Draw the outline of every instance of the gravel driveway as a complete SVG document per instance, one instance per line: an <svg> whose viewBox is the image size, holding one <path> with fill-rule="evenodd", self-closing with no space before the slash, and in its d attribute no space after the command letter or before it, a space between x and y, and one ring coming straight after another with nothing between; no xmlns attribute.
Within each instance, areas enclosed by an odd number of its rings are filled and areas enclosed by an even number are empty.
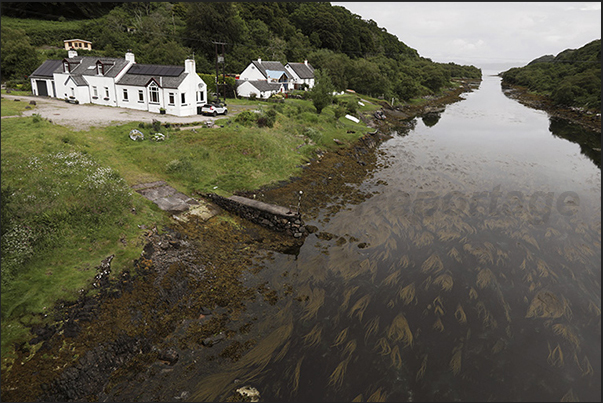
<svg viewBox="0 0 603 403"><path fill-rule="evenodd" d="M223 118L223 116L211 117L200 115L181 117L122 108L89 104L73 104L53 98L33 96L16 96L4 94L2 96L7 99L18 99L22 102L36 101L37 105L30 110L24 111L21 116L30 116L34 114L38 114L54 123L72 128L76 130L87 130L92 127L104 127L119 123L136 122L152 123L154 119L164 123L178 123L182 124L203 123L217 119ZM238 112L242 107L229 107L229 116Z"/></svg>

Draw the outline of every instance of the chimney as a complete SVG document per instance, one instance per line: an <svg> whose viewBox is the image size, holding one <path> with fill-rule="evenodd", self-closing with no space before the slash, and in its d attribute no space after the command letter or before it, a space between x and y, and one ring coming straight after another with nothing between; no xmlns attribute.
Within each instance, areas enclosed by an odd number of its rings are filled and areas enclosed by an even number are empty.
<svg viewBox="0 0 603 403"><path fill-rule="evenodd" d="M258 58L258 63L262 64L261 63L261 58Z"/></svg>
<svg viewBox="0 0 603 403"><path fill-rule="evenodd" d="M190 58L185 60L185 72L186 72L190 74L196 74L196 64L194 59Z"/></svg>
<svg viewBox="0 0 603 403"><path fill-rule="evenodd" d="M307 67L308 63L307 58L305 61L304 59L304 63Z"/></svg>
<svg viewBox="0 0 603 403"><path fill-rule="evenodd" d="M129 48L128 50L125 54L125 60L132 63L132 64L136 63L135 60L135 56L131 51Z"/></svg>
<svg viewBox="0 0 603 403"><path fill-rule="evenodd" d="M68 58L73 58L78 56L77 51L75 51L72 47L68 52Z"/></svg>

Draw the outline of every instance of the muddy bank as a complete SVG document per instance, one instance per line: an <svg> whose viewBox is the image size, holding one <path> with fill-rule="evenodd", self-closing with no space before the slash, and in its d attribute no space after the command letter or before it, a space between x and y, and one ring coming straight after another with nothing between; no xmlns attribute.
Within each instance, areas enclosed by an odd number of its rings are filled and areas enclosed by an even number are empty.
<svg viewBox="0 0 603 403"><path fill-rule="evenodd" d="M117 276L110 272L110 258L99 264L96 283L75 302L60 302L55 307L49 325L32 329L32 340L19 346L14 362L2 371L2 401L46 401L149 400L162 401L176 399L158 380L157 375L169 375L175 366L193 367L197 362L192 353L202 356L208 368L221 360L236 360L254 345L254 317L245 317L246 303L259 300L271 305L288 290L274 290L265 284L251 285L242 281L243 274L252 268L254 256L271 251L295 253L295 239L275 232L226 212L205 221L193 216L188 222L175 222L171 228L153 229L147 233L144 250L132 269ZM278 186L246 193L263 201L283 206L296 205L302 189L301 217L315 218L321 209L328 209L324 220L349 204L356 204L372 196L356 187L378 169L378 145L413 109L389 110L384 106L385 119L373 121L376 130L363 136L354 146L319 155L300 176ZM434 100L415 110L424 114L428 109L459 100L461 89L443 99ZM232 327L232 319L245 318L245 326ZM153 384L153 388L131 389L130 384Z"/></svg>
<svg viewBox="0 0 603 403"><path fill-rule="evenodd" d="M524 87L506 84L502 84L503 93L510 98L515 100L528 107L545 111L552 117L555 117L568 120L581 126L591 131L601 133L601 118L600 113L595 113L588 111L584 111L577 108L563 107L556 105L547 97L531 93Z"/></svg>

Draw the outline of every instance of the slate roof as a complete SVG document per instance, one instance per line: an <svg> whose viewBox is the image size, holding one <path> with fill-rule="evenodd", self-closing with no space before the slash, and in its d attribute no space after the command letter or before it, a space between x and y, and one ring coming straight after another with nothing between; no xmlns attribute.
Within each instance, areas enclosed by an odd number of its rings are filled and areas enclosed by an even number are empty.
<svg viewBox="0 0 603 403"><path fill-rule="evenodd" d="M288 63L288 64L297 75L302 79L309 79L314 78L314 69L310 64L306 65L305 63Z"/></svg>
<svg viewBox="0 0 603 403"><path fill-rule="evenodd" d="M145 87L151 79L154 79L158 84L161 83L162 88L178 88L179 86L188 75L188 73L184 72L178 76L172 77L174 76L167 77L163 76L160 80L160 75L154 75L132 74L127 73L115 84L120 85L124 85Z"/></svg>
<svg viewBox="0 0 603 403"><path fill-rule="evenodd" d="M293 78L289 72L284 67L281 62L275 61L262 61L260 62L256 60L252 61L253 65L267 78L269 77L267 70L276 71L283 71L287 76L289 80Z"/></svg>
<svg viewBox="0 0 603 403"><path fill-rule="evenodd" d="M239 80L237 85L241 85L245 82L247 82L254 86L254 87L262 92L271 91L278 91L282 85L282 83L276 83L258 80L259 81L251 81Z"/></svg>
<svg viewBox="0 0 603 403"><path fill-rule="evenodd" d="M71 75L66 79L65 84L65 86L70 79L71 79L75 82L77 86L86 86L90 84L81 76Z"/></svg>
<svg viewBox="0 0 603 403"><path fill-rule="evenodd" d="M128 63L125 59L115 58L105 58L76 56L76 57L63 59L71 63L71 76L96 76L96 62L100 60L104 64L110 64L110 66L105 66L104 77L115 77L126 67ZM58 73L62 73L62 61L59 61L59 67L53 72Z"/></svg>
<svg viewBox="0 0 603 403"><path fill-rule="evenodd" d="M53 72L62 65L62 60L47 60L35 70L30 76L30 78L53 78Z"/></svg>

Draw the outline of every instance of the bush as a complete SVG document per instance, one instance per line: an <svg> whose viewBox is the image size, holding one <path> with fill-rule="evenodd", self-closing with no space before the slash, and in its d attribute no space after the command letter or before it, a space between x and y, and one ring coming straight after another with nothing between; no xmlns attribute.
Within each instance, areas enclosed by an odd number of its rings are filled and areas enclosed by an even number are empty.
<svg viewBox="0 0 603 403"><path fill-rule="evenodd" d="M357 112L358 105L356 100L351 100L346 103L346 111L348 114L355 115Z"/></svg>
<svg viewBox="0 0 603 403"><path fill-rule="evenodd" d="M346 112L346 108L342 105L338 105L334 110L335 120L339 120L341 117L345 116Z"/></svg>
<svg viewBox="0 0 603 403"><path fill-rule="evenodd" d="M235 117L234 121L241 124L245 126L250 126L256 123L258 119L258 114L254 112L250 111L244 111L240 113Z"/></svg>

